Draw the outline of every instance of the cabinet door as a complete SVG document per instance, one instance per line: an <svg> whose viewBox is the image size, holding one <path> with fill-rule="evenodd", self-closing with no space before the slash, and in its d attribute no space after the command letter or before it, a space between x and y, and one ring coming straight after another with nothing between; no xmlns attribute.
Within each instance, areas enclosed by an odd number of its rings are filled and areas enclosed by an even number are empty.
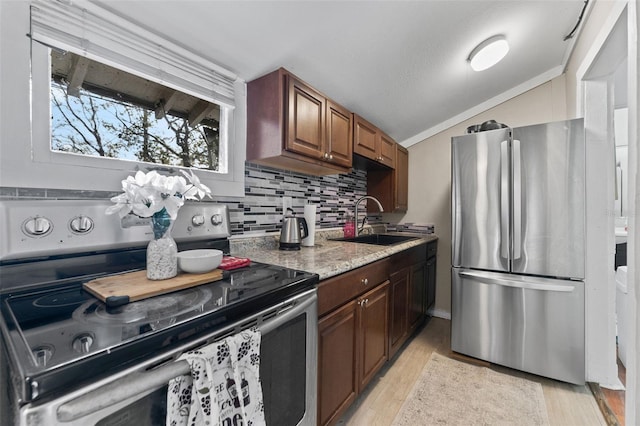
<svg viewBox="0 0 640 426"><path fill-rule="evenodd" d="M375 161L378 161L379 153L378 131L375 126L359 116L354 114L353 152Z"/></svg>
<svg viewBox="0 0 640 426"><path fill-rule="evenodd" d="M328 314L319 320L318 327L318 343L319 347L318 372L318 414L319 424L324 425L336 420L354 401L357 391L356 379L357 357L356 345L357 339L357 315L360 308L354 300L346 305Z"/></svg>
<svg viewBox="0 0 640 426"><path fill-rule="evenodd" d="M428 259L426 263L427 288L426 299L426 307L425 311L434 305L436 296L436 257L431 257L433 258Z"/></svg>
<svg viewBox="0 0 640 426"><path fill-rule="evenodd" d="M388 280L371 291L365 294L358 300L359 306L359 349L360 357L358 381L358 391L364 388L384 364L388 358L388 315L389 305L388 286L389 282Z"/></svg>
<svg viewBox="0 0 640 426"><path fill-rule="evenodd" d="M410 289L409 311L408 314L409 330L411 331L418 327L423 321L426 310L426 304L427 282L426 263L424 261L412 266L411 270Z"/></svg>
<svg viewBox="0 0 640 426"><path fill-rule="evenodd" d="M379 153L379 157L378 161L394 169L396 165L396 142L386 134L379 132L380 138L379 145L380 143Z"/></svg>
<svg viewBox="0 0 640 426"><path fill-rule="evenodd" d="M397 145L396 158L396 164L394 174L394 189L395 211L407 211L408 207L408 150L400 145Z"/></svg>
<svg viewBox="0 0 640 426"><path fill-rule="evenodd" d="M287 126L286 149L313 158L322 159L324 154L325 111L326 105L325 97L307 85L291 76L288 76L288 101Z"/></svg>
<svg viewBox="0 0 640 426"><path fill-rule="evenodd" d="M393 357L407 337L408 331L408 315L409 293L409 278L410 268L405 268L390 275L390 319L389 323L390 333L390 352L389 356Z"/></svg>
<svg viewBox="0 0 640 426"><path fill-rule="evenodd" d="M347 110L331 101L327 99L327 112L326 151L326 161L346 167L352 167L353 138L352 114Z"/></svg>

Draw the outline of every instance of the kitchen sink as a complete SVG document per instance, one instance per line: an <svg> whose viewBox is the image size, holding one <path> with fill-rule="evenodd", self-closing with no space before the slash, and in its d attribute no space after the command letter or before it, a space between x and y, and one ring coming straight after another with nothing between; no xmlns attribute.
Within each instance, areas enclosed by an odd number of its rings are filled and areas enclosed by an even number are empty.
<svg viewBox="0 0 640 426"><path fill-rule="evenodd" d="M329 240L335 241L350 242L367 244L380 245L387 246L401 243L416 239L418 237L410 236L395 235L383 234L369 234L348 238L334 238Z"/></svg>

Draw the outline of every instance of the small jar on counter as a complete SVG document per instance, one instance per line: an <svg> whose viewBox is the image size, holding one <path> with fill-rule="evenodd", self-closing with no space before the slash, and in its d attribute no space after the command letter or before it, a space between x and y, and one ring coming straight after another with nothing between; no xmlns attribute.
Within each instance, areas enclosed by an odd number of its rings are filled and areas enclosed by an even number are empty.
<svg viewBox="0 0 640 426"><path fill-rule="evenodd" d="M343 226L343 231L345 239L346 238L352 238L356 236L356 223L355 219L351 213L347 212L345 216L345 222Z"/></svg>

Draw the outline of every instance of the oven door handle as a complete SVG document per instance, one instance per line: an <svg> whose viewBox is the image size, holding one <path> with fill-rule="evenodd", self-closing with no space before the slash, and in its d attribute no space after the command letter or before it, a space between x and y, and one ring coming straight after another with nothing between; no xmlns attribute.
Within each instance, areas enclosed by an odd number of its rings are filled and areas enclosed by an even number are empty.
<svg viewBox="0 0 640 426"><path fill-rule="evenodd" d="M146 394L169 383L170 380L178 376L190 374L190 366L184 359L162 365L156 369L128 374L101 387L60 405L57 410L57 417L59 421L66 422L74 421L98 411L127 400L133 397ZM304 312L316 303L318 297L313 289L314 294L293 307L280 311L277 316L257 326L262 334L267 334ZM204 339L206 341L220 332L218 330ZM317 317L317 307L309 313Z"/></svg>

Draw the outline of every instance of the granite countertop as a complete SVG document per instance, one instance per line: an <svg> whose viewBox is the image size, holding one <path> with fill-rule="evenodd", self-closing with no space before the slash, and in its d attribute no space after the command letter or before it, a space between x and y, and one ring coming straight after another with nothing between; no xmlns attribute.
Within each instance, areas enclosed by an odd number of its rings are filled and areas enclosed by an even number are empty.
<svg viewBox="0 0 640 426"><path fill-rule="evenodd" d="M438 239L435 234L386 233L388 234L409 235L419 238L389 246L385 246L348 242L332 241L327 238L342 238L342 230L325 232L316 234L315 245L311 247L302 246L299 251L286 251L278 249L279 236L275 235L253 238L246 238L231 240L231 255L249 258L253 261L276 265L318 274L321 280L337 275L376 261L413 247Z"/></svg>

